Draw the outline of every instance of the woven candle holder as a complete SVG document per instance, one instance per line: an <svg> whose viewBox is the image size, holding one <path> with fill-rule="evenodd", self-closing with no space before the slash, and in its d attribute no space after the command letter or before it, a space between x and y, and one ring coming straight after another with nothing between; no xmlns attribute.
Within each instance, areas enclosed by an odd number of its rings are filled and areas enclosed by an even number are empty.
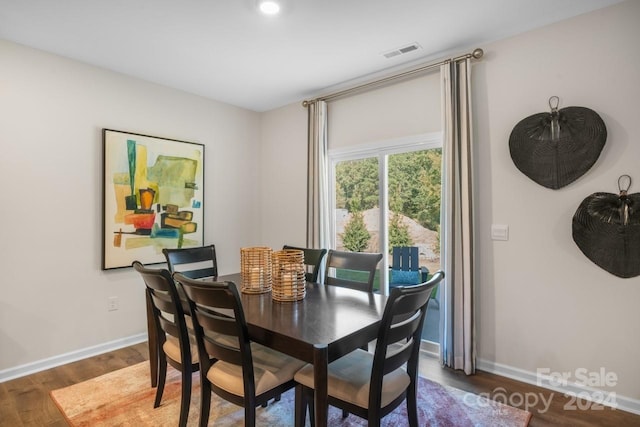
<svg viewBox="0 0 640 427"><path fill-rule="evenodd" d="M241 248L241 280L242 278L241 292L252 294L259 294L271 291L272 285L272 249L267 247L248 247L246 248Z"/></svg>
<svg viewBox="0 0 640 427"><path fill-rule="evenodd" d="M273 276L272 297L274 301L290 302L302 300L305 296L306 291L304 257L304 252L301 250L294 250L288 249L273 252L272 261L273 259Z"/></svg>

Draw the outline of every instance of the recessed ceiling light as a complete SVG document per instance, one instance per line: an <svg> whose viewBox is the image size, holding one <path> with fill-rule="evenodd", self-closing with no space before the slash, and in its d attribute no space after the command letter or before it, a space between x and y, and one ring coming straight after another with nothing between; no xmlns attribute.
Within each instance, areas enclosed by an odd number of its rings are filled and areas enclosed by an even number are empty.
<svg viewBox="0 0 640 427"><path fill-rule="evenodd" d="M269 15L275 15L279 13L280 11L280 6L278 2L274 1L261 1L259 4L259 8L262 13Z"/></svg>

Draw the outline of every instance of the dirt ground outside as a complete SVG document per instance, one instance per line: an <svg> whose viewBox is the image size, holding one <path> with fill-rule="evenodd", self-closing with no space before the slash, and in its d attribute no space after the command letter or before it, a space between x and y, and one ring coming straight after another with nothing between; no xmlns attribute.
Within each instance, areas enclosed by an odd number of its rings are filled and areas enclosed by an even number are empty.
<svg viewBox="0 0 640 427"><path fill-rule="evenodd" d="M412 246L419 247L420 265L428 268L432 273L440 269L440 255L438 241L438 232L425 228L412 219L402 215L402 223L408 227L409 235L413 243ZM365 225L371 236L366 252L380 252L379 243L379 224L380 212L379 208L373 208L362 212ZM344 231L344 226L351 220L351 214L345 209L336 209L336 250L345 250L342 241L342 235ZM389 264L391 264L391 255L388 255L389 259Z"/></svg>

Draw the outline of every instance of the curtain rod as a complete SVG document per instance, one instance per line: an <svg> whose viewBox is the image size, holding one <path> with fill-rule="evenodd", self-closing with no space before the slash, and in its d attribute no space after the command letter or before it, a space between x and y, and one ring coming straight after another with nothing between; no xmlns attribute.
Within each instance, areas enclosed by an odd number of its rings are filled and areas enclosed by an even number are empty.
<svg viewBox="0 0 640 427"><path fill-rule="evenodd" d="M327 101L347 95L353 92L359 91L370 87L379 86L392 81L398 80L436 68L448 62L456 62L470 58L479 59L483 56L484 52L481 48L475 48L472 53L468 53L460 56L443 60L414 69L410 70L369 82L327 95L310 100L306 100L302 101L302 106L306 108L309 105L318 101Z"/></svg>

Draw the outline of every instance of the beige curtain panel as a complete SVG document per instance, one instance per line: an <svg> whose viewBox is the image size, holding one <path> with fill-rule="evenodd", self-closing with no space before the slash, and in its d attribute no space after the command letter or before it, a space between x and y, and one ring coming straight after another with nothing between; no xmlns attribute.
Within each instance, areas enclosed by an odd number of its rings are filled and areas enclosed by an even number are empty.
<svg viewBox="0 0 640 427"><path fill-rule="evenodd" d="M321 100L307 104L308 120L308 149L307 216L307 248L328 248L330 243L329 236L329 201L328 180L327 103Z"/></svg>
<svg viewBox="0 0 640 427"><path fill-rule="evenodd" d="M451 61L444 64L441 69L444 97L444 135L443 160L444 164L443 193L444 207L441 220L442 264L446 275L444 288L441 292L441 331L441 360L444 365L457 369L462 369L467 375L475 372L476 347L475 342L474 299L473 185L472 151L470 65L470 57L460 61Z"/></svg>

